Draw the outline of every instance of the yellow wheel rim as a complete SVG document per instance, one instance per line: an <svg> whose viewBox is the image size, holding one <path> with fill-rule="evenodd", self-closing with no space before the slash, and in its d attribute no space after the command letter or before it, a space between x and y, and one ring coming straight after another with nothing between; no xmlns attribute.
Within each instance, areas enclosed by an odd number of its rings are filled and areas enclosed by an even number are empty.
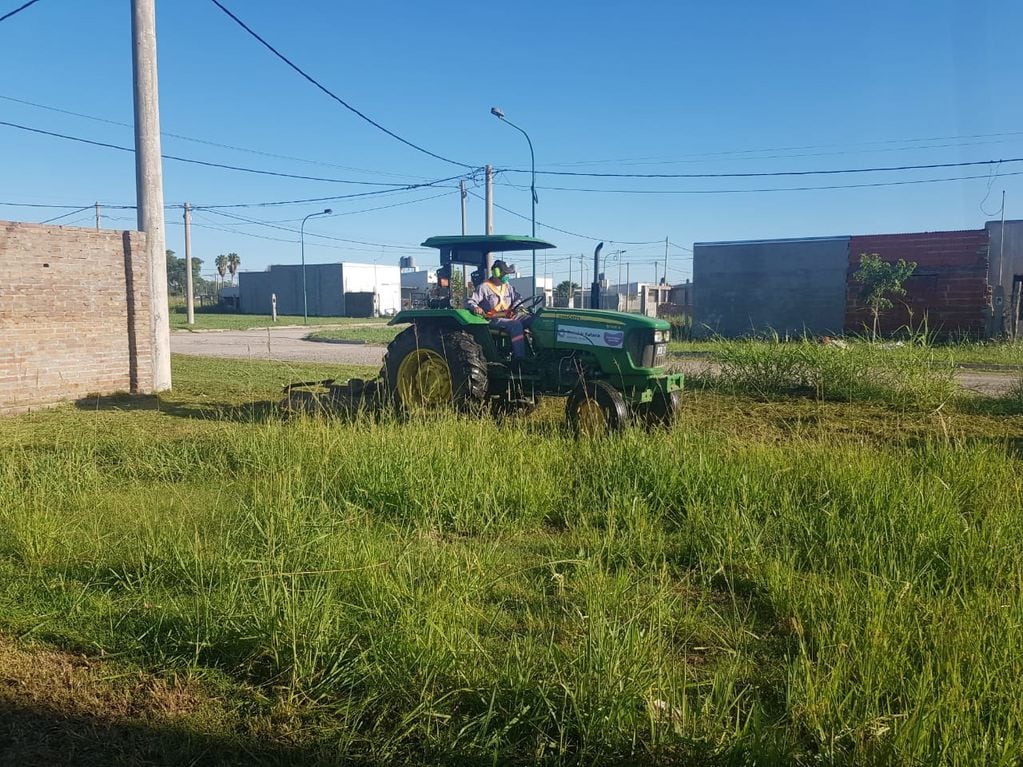
<svg viewBox="0 0 1023 767"><path fill-rule="evenodd" d="M576 420L579 433L589 436L596 436L606 432L608 424L607 415L598 403L592 399L587 399L578 405L576 412Z"/></svg>
<svg viewBox="0 0 1023 767"><path fill-rule="evenodd" d="M447 363L443 356L437 352L429 349L418 349L407 355L400 363L397 376L397 391L403 405L412 407L435 406L451 403L453 389L451 372Z"/></svg>

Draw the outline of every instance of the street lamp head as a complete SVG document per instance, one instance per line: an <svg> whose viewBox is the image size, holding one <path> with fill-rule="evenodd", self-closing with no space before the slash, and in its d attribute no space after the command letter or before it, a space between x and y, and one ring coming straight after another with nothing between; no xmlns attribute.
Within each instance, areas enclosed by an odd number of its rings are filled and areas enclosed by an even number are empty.
<svg viewBox="0 0 1023 767"><path fill-rule="evenodd" d="M492 115L496 116L500 119L504 119L505 116L502 110L498 107L492 107L490 111Z"/></svg>

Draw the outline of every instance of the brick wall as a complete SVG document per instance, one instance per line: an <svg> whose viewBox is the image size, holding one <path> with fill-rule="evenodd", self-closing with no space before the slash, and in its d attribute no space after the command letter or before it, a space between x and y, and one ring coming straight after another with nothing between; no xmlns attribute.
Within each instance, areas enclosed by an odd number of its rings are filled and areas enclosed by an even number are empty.
<svg viewBox="0 0 1023 767"><path fill-rule="evenodd" d="M917 263L917 270L904 284L908 295L892 299L896 307L882 314L879 326L883 333L890 333L908 325L918 329L926 318L929 331L942 335L965 334L978 337L985 335L988 313L987 306L988 234L986 230L862 236L850 237L845 326L846 332L861 333L873 325L870 310L859 299L861 285L853 280L853 274L858 269L861 254L879 254L884 261L894 262L903 259Z"/></svg>
<svg viewBox="0 0 1023 767"><path fill-rule="evenodd" d="M9 414L88 395L121 392L147 392L152 390L152 363L149 309L149 280L142 233L6 222L0 220L0 414Z"/></svg>

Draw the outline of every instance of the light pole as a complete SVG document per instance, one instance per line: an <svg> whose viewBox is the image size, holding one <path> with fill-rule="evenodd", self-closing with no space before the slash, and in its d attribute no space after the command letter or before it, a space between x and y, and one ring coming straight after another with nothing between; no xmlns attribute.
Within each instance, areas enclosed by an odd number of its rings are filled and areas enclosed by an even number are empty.
<svg viewBox="0 0 1023 767"><path fill-rule="evenodd" d="M308 325L307 283L306 278L306 271L304 251L304 228L306 221L310 218L317 216L328 215L332 213L332 209L328 208L320 212L313 213L308 215L303 218L300 228L301 258L302 279L303 301L303 312L304 324Z"/></svg>
<svg viewBox="0 0 1023 767"><path fill-rule="evenodd" d="M531 235L535 240L536 234L536 228L535 211L538 200L535 187L535 158L533 146L529 135L520 127L508 120L501 109L497 107L492 107L490 111L492 115L514 128L524 135L529 146L531 157L531 222L532 226ZM535 249L532 252L532 281L533 285L532 294L534 297L536 293L536 254Z"/></svg>

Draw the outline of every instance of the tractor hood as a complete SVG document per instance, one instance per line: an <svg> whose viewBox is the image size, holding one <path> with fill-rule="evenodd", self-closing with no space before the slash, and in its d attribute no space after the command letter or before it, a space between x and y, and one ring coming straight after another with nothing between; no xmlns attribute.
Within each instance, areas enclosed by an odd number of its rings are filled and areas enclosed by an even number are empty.
<svg viewBox="0 0 1023 767"><path fill-rule="evenodd" d="M583 322L623 329L644 328L666 330L670 328L668 321L649 317L644 315L606 310L558 308L545 308L539 314L543 319L558 322Z"/></svg>

